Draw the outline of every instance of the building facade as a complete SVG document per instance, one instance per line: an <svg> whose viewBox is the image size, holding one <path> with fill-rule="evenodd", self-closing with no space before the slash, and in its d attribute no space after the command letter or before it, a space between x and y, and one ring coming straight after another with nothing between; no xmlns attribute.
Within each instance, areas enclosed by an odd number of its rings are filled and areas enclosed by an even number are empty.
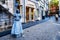
<svg viewBox="0 0 60 40"><path fill-rule="evenodd" d="M12 27L12 19L13 15L9 12L7 6L6 7L5 2L0 2L0 32L5 31L7 29Z"/></svg>
<svg viewBox="0 0 60 40"><path fill-rule="evenodd" d="M8 24L10 23L12 27L13 20L12 22L13 18L12 20L13 16L12 15L16 12L13 10L17 8L14 8L15 4L14 6L14 1L16 1L16 5L18 5L17 9L21 10L20 11L21 16L22 18L21 19L22 23L25 23L30 21L41 20L45 18L45 17L48 13L45 12L48 11L48 1L46 0L6 0L2 1L3 5L1 5L9 11L8 14L5 10L2 14L0 14L1 15L0 20L1 21L2 20L3 20L2 24L3 22L3 27L6 28L4 27L6 24L6 27L10 25ZM1 11L1 10L0 9L0 11ZM0 24L0 26L1 26L1 25ZM1 23L1 22L0 22L0 23Z"/></svg>
<svg viewBox="0 0 60 40"><path fill-rule="evenodd" d="M26 22L33 21L34 19L34 15L35 7L35 3L34 3L29 0L15 0L18 1L19 5L18 9L20 10L20 13L22 17L22 21L23 23ZM9 10L13 15L14 13L14 5L13 7L14 3L14 0L7 0L6 3L8 6Z"/></svg>
<svg viewBox="0 0 60 40"><path fill-rule="evenodd" d="M45 19L45 17L48 13L45 12L48 11L48 7L49 9L48 4L49 1L47 0L39 0L38 4L39 2L40 14L42 19Z"/></svg>
<svg viewBox="0 0 60 40"><path fill-rule="evenodd" d="M47 18L49 6L49 0L30 0L35 3L36 8L35 17L36 20L39 20L45 19L46 16ZM36 18L37 18L38 19L36 19Z"/></svg>
<svg viewBox="0 0 60 40"><path fill-rule="evenodd" d="M49 0L45 0L45 17L48 17L49 13L48 14L49 8Z"/></svg>
<svg viewBox="0 0 60 40"><path fill-rule="evenodd" d="M18 1L19 5L19 7L18 7L20 11L20 13L22 17L22 21L23 23L26 22L37 20L39 20L44 19L46 15L46 11L48 10L48 1L46 0L15 0ZM13 10L14 6L13 7L14 3L14 0L7 0L5 1L8 7L10 12L13 14L14 14L14 8Z"/></svg>
<svg viewBox="0 0 60 40"><path fill-rule="evenodd" d="M33 21L34 20L34 16L35 8L35 3L34 3L29 0L24 1L27 3L24 4L25 6L24 10L25 9L24 15L25 13L25 19L26 21L25 22Z"/></svg>

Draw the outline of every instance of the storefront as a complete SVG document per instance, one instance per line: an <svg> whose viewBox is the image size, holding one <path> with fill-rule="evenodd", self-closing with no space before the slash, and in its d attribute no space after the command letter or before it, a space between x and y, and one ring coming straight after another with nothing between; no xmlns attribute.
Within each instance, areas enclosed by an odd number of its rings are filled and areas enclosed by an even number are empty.
<svg viewBox="0 0 60 40"><path fill-rule="evenodd" d="M40 6L41 18L44 19L45 19L45 12L43 7L41 6Z"/></svg>
<svg viewBox="0 0 60 40"><path fill-rule="evenodd" d="M26 7L26 22L33 21L34 19L34 5L32 4L27 4Z"/></svg>
<svg viewBox="0 0 60 40"><path fill-rule="evenodd" d="M26 22L34 20L34 8L28 7L26 7Z"/></svg>

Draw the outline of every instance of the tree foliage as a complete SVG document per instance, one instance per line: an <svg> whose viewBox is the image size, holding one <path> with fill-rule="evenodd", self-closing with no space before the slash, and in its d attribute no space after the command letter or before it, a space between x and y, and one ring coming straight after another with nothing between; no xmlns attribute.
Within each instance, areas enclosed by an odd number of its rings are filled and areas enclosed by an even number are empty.
<svg viewBox="0 0 60 40"><path fill-rule="evenodd" d="M56 7L58 7L59 1L57 0L51 0L49 6L50 7L52 7L54 5Z"/></svg>

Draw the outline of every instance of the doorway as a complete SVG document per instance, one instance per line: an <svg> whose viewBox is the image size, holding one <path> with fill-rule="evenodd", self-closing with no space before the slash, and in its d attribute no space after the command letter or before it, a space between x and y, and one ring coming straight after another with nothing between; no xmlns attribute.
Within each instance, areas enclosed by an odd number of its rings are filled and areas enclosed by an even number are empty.
<svg viewBox="0 0 60 40"><path fill-rule="evenodd" d="M30 21L29 20L29 7L26 7L26 22Z"/></svg>

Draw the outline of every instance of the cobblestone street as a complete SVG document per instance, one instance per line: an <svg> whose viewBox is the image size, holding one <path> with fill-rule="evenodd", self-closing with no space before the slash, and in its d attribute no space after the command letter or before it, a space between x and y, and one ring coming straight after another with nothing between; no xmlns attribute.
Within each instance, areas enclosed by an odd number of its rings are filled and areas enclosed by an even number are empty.
<svg viewBox="0 0 60 40"><path fill-rule="evenodd" d="M60 38L60 25L56 25L56 23L52 22L53 18L51 18L51 19L43 23L38 24L29 28L25 29L24 30L24 37L16 38L12 38L10 35L10 34L3 37L0 37L0 40L59 40Z"/></svg>
<svg viewBox="0 0 60 40"><path fill-rule="evenodd" d="M0 40L60 40L60 0L0 0Z"/></svg>

